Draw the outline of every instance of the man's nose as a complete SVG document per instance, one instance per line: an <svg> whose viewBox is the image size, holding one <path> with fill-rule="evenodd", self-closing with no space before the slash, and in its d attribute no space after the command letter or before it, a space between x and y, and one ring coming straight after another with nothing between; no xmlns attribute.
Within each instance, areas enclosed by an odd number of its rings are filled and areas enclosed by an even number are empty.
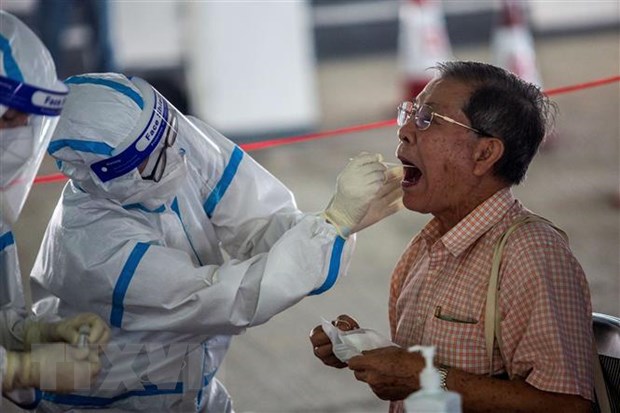
<svg viewBox="0 0 620 413"><path fill-rule="evenodd" d="M412 125L413 122L408 122L401 127L398 131L397 135L400 143L406 144L410 144L415 143L415 129Z"/></svg>

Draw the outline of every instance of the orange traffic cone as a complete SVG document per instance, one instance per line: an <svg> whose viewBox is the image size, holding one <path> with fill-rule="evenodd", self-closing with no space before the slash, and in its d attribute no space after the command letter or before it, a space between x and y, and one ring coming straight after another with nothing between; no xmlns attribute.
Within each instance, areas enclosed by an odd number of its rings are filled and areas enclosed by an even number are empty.
<svg viewBox="0 0 620 413"><path fill-rule="evenodd" d="M542 81L537 67L534 43L527 20L525 0L503 0L502 11L495 29L492 35L492 52L495 64L508 70L521 78L542 88ZM550 130L547 135L540 149L547 150L557 145L558 137L557 130Z"/></svg>
<svg viewBox="0 0 620 413"><path fill-rule="evenodd" d="M534 42L528 25L525 7L525 3L520 0L503 0L502 11L498 22L492 36L492 52L495 64L508 70L527 81L541 86L541 79L536 64L536 57L534 47Z"/></svg>
<svg viewBox="0 0 620 413"><path fill-rule="evenodd" d="M440 2L423 0L402 0L399 11L399 27L398 50L399 64L404 85L404 99L409 100L414 99L434 76L435 72L429 69L438 63L452 58L452 52L446 29L443 10Z"/></svg>

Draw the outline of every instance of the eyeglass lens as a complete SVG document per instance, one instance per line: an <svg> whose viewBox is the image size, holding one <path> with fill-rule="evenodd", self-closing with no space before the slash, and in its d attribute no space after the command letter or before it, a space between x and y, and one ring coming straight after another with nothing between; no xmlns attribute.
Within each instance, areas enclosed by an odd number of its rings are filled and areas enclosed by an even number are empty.
<svg viewBox="0 0 620 413"><path fill-rule="evenodd" d="M171 147L175 143L177 136L177 120L176 116L173 116L169 124L167 131L166 139L165 141L166 147Z"/></svg>
<svg viewBox="0 0 620 413"><path fill-rule="evenodd" d="M147 179L151 179L155 182L159 182L163 176L164 171L167 163L167 149L172 146L175 142L177 137L176 118L177 117L173 117L170 122L167 128L164 142L164 146L161 150L159 154L152 172Z"/></svg>
<svg viewBox="0 0 620 413"><path fill-rule="evenodd" d="M426 105L416 106L415 120L416 126L419 130L425 130L429 128L431 124L433 116L432 108Z"/></svg>
<svg viewBox="0 0 620 413"><path fill-rule="evenodd" d="M424 130L428 129L432 121L433 115L432 109L426 105L415 105L413 102L407 101L399 104L397 115L397 126L404 126L411 118L413 115L416 126L419 130Z"/></svg>
<svg viewBox="0 0 620 413"><path fill-rule="evenodd" d="M156 161L155 165L151 174L148 178L152 179L154 182L158 182L161 180L167 162L166 147L161 149L161 150Z"/></svg>
<svg viewBox="0 0 620 413"><path fill-rule="evenodd" d="M408 101L401 103L398 108L397 113L397 125L402 126L406 124L410 118L413 113L413 103Z"/></svg>

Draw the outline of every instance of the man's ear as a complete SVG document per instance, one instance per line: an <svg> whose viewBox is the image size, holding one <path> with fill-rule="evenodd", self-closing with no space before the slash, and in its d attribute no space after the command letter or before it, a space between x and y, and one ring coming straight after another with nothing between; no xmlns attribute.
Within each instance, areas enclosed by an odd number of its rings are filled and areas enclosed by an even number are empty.
<svg viewBox="0 0 620 413"><path fill-rule="evenodd" d="M483 176L491 170L493 166L502 156L504 152L504 145L501 139L493 137L480 137L473 154L474 168L473 173L477 176Z"/></svg>

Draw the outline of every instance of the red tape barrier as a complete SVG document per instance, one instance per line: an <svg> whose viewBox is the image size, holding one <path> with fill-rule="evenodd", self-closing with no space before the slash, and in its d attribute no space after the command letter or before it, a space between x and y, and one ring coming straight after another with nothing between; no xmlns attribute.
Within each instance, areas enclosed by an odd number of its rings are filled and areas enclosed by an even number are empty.
<svg viewBox="0 0 620 413"><path fill-rule="evenodd" d="M395 119L342 128L321 132L256 142L241 144L239 146L246 151L257 151L284 145L319 139L350 133L381 128L383 127L392 126L396 123ZM567 93L600 86L620 81L620 76L609 77L579 84L555 88L545 91L545 94L549 96ZM33 181L37 184L51 183L68 179L61 173L49 175L39 176Z"/></svg>

